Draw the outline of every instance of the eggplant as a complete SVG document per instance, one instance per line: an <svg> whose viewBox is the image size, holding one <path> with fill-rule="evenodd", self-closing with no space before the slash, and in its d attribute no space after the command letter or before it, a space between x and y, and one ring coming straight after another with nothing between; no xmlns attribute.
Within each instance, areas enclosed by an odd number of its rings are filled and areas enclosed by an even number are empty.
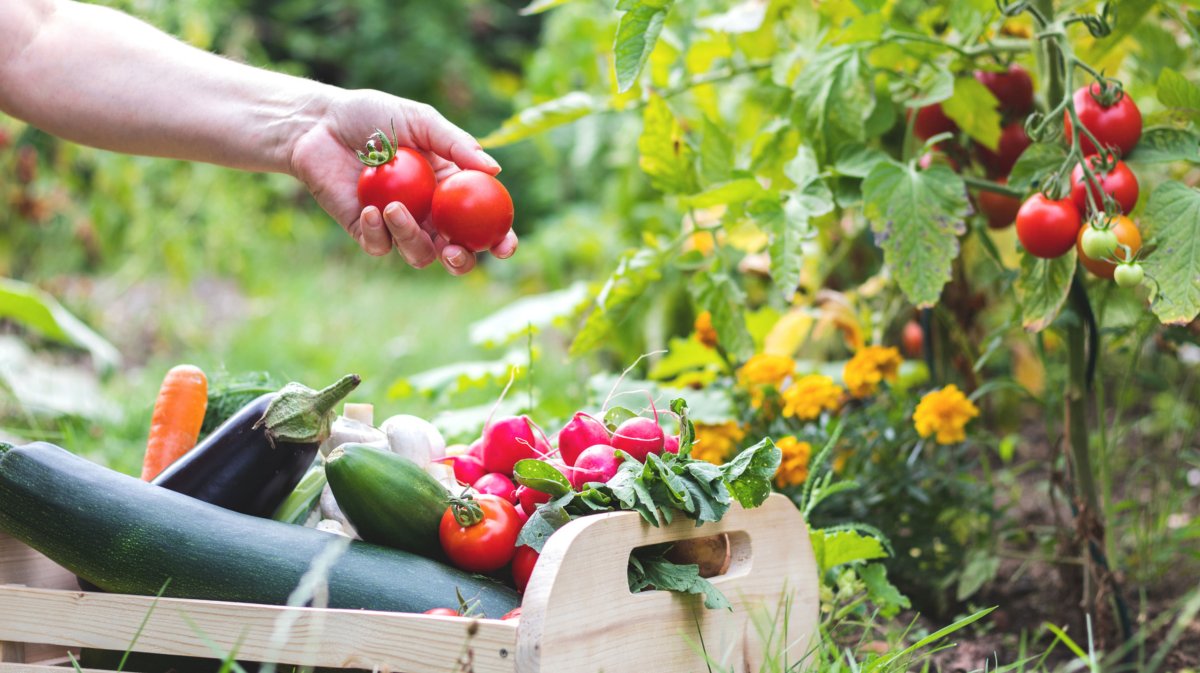
<svg viewBox="0 0 1200 673"><path fill-rule="evenodd" d="M268 518L293 490L312 464L322 441L329 435L334 406L360 383L358 375L348 375L328 387L317 392L298 383L290 383L277 392L261 395L234 414L195 447L159 474L151 483L241 513Z"/></svg>

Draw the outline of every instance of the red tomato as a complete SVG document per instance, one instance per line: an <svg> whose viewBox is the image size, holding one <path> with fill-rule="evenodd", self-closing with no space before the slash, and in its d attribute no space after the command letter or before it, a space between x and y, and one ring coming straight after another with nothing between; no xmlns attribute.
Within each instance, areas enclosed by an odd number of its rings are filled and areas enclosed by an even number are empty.
<svg viewBox="0 0 1200 673"><path fill-rule="evenodd" d="M481 519L469 525L464 525L455 518L455 505L448 507L442 518L439 529L439 537L443 549L455 567L471 572L490 572L500 569L510 562L514 554L516 541L522 524L520 517L511 503L496 496L482 494L474 497L474 503L479 507Z"/></svg>
<svg viewBox="0 0 1200 673"><path fill-rule="evenodd" d="M974 73L975 78L986 87L999 100L999 108L1001 112L1012 117L1023 117L1033 110L1034 96L1033 84L1029 73L1024 68L1016 64L1011 64L1006 72L996 72L979 70Z"/></svg>
<svg viewBox="0 0 1200 673"><path fill-rule="evenodd" d="M1093 156L1088 159L1102 190L1113 197L1123 213L1127 214L1132 211L1137 202L1139 194L1139 185L1136 177L1125 162L1118 160L1109 172L1101 173L1097 165L1101 163L1098 156ZM1095 187L1084 178L1083 165L1076 165L1071 176L1071 197L1080 213L1085 216L1093 212L1088 197L1089 190L1098 209L1103 209L1102 197Z"/></svg>
<svg viewBox="0 0 1200 673"><path fill-rule="evenodd" d="M1028 198L1019 210L1016 220L1016 230L1018 238L1027 252L1041 258L1056 258L1066 253L1074 245L1081 226L1080 216L1073 203L1068 199L1052 200L1039 193Z"/></svg>
<svg viewBox="0 0 1200 673"><path fill-rule="evenodd" d="M451 242L477 252L487 250L503 241L513 222L514 210L510 195L501 183L493 177L479 171L465 170L450 176L437 185L432 201L432 223L442 236Z"/></svg>
<svg viewBox="0 0 1200 673"><path fill-rule="evenodd" d="M1089 87L1080 88L1073 95L1074 105L1080 121L1086 129L1092 133L1103 146L1119 151L1122 156L1127 156L1137 144L1142 130L1142 117L1139 109L1131 97L1124 93L1108 107L1104 106L1092 96L1101 94L1099 84L1094 83ZM1085 134L1080 139L1080 145L1085 156L1099 151ZM1068 142L1072 142L1073 132L1069 112L1064 112L1065 120L1065 131Z"/></svg>
<svg viewBox="0 0 1200 673"><path fill-rule="evenodd" d="M1007 176L1021 155L1031 143L1026 133L1022 122L1013 122L1003 127L998 144L997 151L993 152L988 148L981 145L976 145L976 155L990 176Z"/></svg>
<svg viewBox="0 0 1200 673"><path fill-rule="evenodd" d="M530 547L526 546L521 546L516 549L512 562L512 575L515 586L518 592L524 592L535 565L540 555Z"/></svg>
<svg viewBox="0 0 1200 673"><path fill-rule="evenodd" d="M940 151L936 151L937 147L935 150L923 153L918 161L918 166L923 170L927 170L936 164L944 164L951 168L954 172L960 172L960 165L953 157Z"/></svg>
<svg viewBox="0 0 1200 673"><path fill-rule="evenodd" d="M946 116L940 104L935 104L918 109L913 124L913 134L922 141L942 133L955 133L958 129L957 124Z"/></svg>
<svg viewBox="0 0 1200 673"><path fill-rule="evenodd" d="M1021 200L1015 197L990 191L980 190L976 196L976 201L987 220L989 228L1000 229L1012 225L1022 204ZM998 184L1007 184L1007 177L1002 177L995 180Z"/></svg>
<svg viewBox="0 0 1200 673"><path fill-rule="evenodd" d="M1124 260L1128 258L1124 250L1120 245L1128 245L1136 255L1142 244L1142 239L1137 225L1128 216L1120 215L1114 218L1110 230L1117 236L1118 246L1113 256L1120 260ZM1088 271L1099 277L1113 279L1117 265L1107 261L1089 258L1084 252L1082 244L1082 236L1087 227L1081 227L1077 239L1077 248L1079 260Z"/></svg>
<svg viewBox="0 0 1200 673"><path fill-rule="evenodd" d="M427 610L422 614L444 616L460 616L460 613L456 610L449 608L440 607Z"/></svg>
<svg viewBox="0 0 1200 673"><path fill-rule="evenodd" d="M388 204L397 201L403 203L417 222L421 222L429 215L436 184L436 177L430 164L421 154L410 148L402 147L392 149L393 154L386 151L382 155L391 157L379 165L372 165L364 158L365 165L359 177L357 191L361 207L374 206L382 212ZM391 147L389 141L384 150Z"/></svg>
<svg viewBox="0 0 1200 673"><path fill-rule="evenodd" d="M500 618L503 620L519 620L521 615L521 607L519 606L515 608Z"/></svg>
<svg viewBox="0 0 1200 673"><path fill-rule="evenodd" d="M910 320L903 327L901 338L903 348L907 356L911 358L917 358L922 356L924 345L924 334L919 324L914 320Z"/></svg>

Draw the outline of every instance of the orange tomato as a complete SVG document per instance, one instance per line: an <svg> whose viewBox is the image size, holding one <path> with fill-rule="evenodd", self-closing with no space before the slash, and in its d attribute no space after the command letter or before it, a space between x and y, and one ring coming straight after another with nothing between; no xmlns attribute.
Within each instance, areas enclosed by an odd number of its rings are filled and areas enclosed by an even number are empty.
<svg viewBox="0 0 1200 673"><path fill-rule="evenodd" d="M1133 253L1137 253L1142 244L1142 240L1139 229L1132 219L1124 215L1114 217L1110 229L1116 234L1118 241L1118 247L1114 255L1118 259L1124 260L1128 258L1120 245L1127 245ZM1096 276L1108 279L1113 278L1116 265L1108 261L1091 259L1084 254L1081 241L1084 232L1088 227L1080 227L1076 245L1077 250L1080 261L1086 269Z"/></svg>

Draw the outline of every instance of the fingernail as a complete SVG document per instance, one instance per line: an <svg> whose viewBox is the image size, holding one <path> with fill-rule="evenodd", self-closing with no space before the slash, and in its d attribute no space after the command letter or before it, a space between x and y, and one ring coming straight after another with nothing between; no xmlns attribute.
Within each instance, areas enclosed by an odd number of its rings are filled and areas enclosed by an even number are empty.
<svg viewBox="0 0 1200 673"><path fill-rule="evenodd" d="M364 221L366 226L375 229L383 228L383 223L379 211L375 208L370 208L364 216Z"/></svg>
<svg viewBox="0 0 1200 673"><path fill-rule="evenodd" d="M480 150L478 154L480 158L488 167L493 168L498 170L496 171L502 170L498 162L492 157L484 151Z"/></svg>
<svg viewBox="0 0 1200 673"><path fill-rule="evenodd" d="M456 251L447 255L447 261L452 267L459 268L463 266L466 262L466 255L460 251Z"/></svg>

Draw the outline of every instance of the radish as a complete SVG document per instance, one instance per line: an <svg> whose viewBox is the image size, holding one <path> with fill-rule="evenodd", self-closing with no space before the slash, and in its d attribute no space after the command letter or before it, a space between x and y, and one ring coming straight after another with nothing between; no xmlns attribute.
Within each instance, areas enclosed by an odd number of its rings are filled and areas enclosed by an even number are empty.
<svg viewBox="0 0 1200 673"><path fill-rule="evenodd" d="M604 444L598 444L584 450L578 457L569 478L575 490L581 490L587 482L606 482L617 474L620 461L615 455L615 447Z"/></svg>
<svg viewBox="0 0 1200 673"><path fill-rule="evenodd" d="M460 482L469 485L473 484L486 474L482 461L478 458L469 454L462 454L449 457L445 460L452 465L455 478Z"/></svg>
<svg viewBox="0 0 1200 673"><path fill-rule="evenodd" d="M579 454L588 447L599 444L609 444L611 440L609 432L602 422L581 411L576 413L570 421L563 427L558 436L558 443L560 455L567 464L573 465Z"/></svg>
<svg viewBox="0 0 1200 673"><path fill-rule="evenodd" d="M663 452L665 441L665 434L656 419L644 417L634 417L623 422L614 432L611 444L615 448L624 451L634 458L643 462L648 454L652 453L659 454Z"/></svg>
<svg viewBox="0 0 1200 673"><path fill-rule="evenodd" d="M517 505L516 486L510 478L504 474L498 473L490 473L484 475L474 482L473 488L481 493L494 495L506 500L515 505Z"/></svg>
<svg viewBox="0 0 1200 673"><path fill-rule="evenodd" d="M512 475L514 464L520 460L537 457L536 449L538 442L531 420L525 415L502 418L487 425L482 436L482 453L483 463L488 472Z"/></svg>
<svg viewBox="0 0 1200 673"><path fill-rule="evenodd" d="M483 458L483 439L481 437L472 442L467 450L467 453L477 458L482 462Z"/></svg>
<svg viewBox="0 0 1200 673"><path fill-rule="evenodd" d="M527 516L531 516L536 510L538 505L550 501L550 495L523 485L517 488L516 495L520 505L520 510Z"/></svg>
<svg viewBox="0 0 1200 673"><path fill-rule="evenodd" d="M678 435L666 435L664 443L664 452L674 454L678 454L680 447L680 440Z"/></svg>

